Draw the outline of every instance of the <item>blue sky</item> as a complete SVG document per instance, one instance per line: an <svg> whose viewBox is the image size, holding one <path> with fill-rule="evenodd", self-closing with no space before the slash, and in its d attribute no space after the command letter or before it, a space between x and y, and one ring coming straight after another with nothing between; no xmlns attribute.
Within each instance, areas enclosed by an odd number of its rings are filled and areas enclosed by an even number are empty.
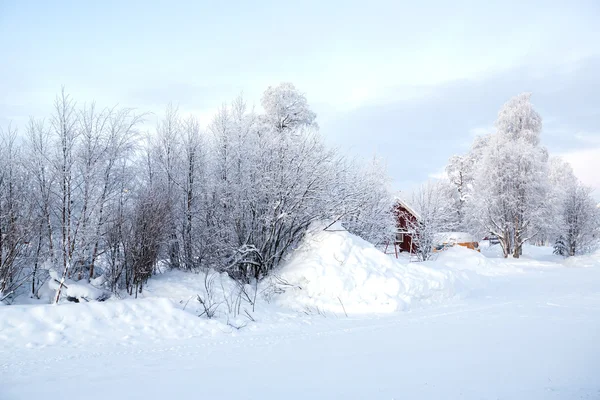
<svg viewBox="0 0 600 400"><path fill-rule="evenodd" d="M600 189L600 111L600 4L596 1L422 1L328 1L277 2L137 1L0 1L0 127L11 121L20 126L30 116L48 116L54 96L63 84L80 103L95 100L102 105L120 104L158 113L170 102L179 104L181 111L197 113L206 125L217 107L242 92L250 103L257 103L264 88L287 80L304 92L317 114L326 141L359 156L369 157L375 153L386 158L396 188L407 190L440 172L450 155L465 151L475 134L490 131L498 109L510 97L524 91L533 91L533 101L544 118L543 142L552 153L565 155L583 181Z"/></svg>

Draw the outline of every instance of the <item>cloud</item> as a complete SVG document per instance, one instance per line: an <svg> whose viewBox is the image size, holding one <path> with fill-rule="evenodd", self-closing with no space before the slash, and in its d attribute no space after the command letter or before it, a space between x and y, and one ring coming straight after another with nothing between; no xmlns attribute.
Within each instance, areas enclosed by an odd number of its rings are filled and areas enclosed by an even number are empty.
<svg viewBox="0 0 600 400"><path fill-rule="evenodd" d="M423 96L413 96L384 104L366 105L351 111L320 116L322 132L328 141L355 154L370 156L375 153L387 160L389 171L398 188L424 181L441 169L452 155L464 153L473 139L473 133L480 133L493 125L500 107L511 97L525 91L533 92L532 102L544 120L542 143L554 154L573 152L587 148L592 140L600 140L600 133L596 134L600 117L600 76L600 57L585 59L569 69L550 67L544 70L521 67L482 79L457 81L434 87L422 87Z"/></svg>

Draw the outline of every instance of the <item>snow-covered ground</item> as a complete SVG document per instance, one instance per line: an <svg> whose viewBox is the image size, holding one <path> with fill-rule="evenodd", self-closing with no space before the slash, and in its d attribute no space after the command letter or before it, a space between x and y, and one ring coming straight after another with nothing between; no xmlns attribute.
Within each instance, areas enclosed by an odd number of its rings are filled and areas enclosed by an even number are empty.
<svg viewBox="0 0 600 400"><path fill-rule="evenodd" d="M527 247L522 260L500 259L493 247L481 253L458 247L440 254L436 260L421 264L399 262L344 232L314 232L283 267L276 291L262 287L254 313L248 302L242 303L240 315L227 317L228 304L222 302L216 320L197 317L203 311L195 296L206 293L203 276L172 271L151 279L142 298L92 303L49 305L17 305L0 307L0 399L7 400L54 396L85 399L128 398L155 399L213 398L226 399L332 398L385 399L600 399L600 254L563 261L545 248ZM223 276L213 277L217 293L229 292L233 283Z"/></svg>

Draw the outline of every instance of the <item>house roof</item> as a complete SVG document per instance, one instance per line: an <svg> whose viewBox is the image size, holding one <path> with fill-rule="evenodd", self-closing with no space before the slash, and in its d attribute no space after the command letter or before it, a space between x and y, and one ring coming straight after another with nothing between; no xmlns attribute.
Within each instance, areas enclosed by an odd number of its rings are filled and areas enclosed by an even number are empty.
<svg viewBox="0 0 600 400"><path fill-rule="evenodd" d="M397 194L394 198L395 203L398 203L416 218L419 219L421 218L419 213L414 210L401 196L400 194Z"/></svg>

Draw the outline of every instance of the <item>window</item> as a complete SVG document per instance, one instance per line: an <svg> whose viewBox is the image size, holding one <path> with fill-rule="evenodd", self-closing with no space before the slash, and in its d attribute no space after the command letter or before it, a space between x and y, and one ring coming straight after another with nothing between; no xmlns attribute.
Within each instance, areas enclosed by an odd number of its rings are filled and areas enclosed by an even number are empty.
<svg viewBox="0 0 600 400"><path fill-rule="evenodd" d="M396 233L396 243L403 243L404 241L404 233Z"/></svg>

